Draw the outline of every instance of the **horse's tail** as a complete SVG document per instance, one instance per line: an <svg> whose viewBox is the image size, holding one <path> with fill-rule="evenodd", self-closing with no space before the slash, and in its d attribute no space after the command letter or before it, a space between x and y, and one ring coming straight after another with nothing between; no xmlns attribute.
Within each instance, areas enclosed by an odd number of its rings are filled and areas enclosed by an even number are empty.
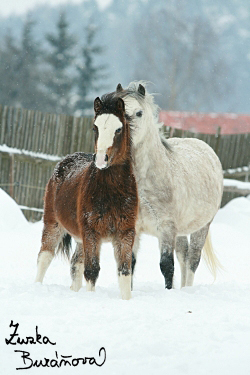
<svg viewBox="0 0 250 375"><path fill-rule="evenodd" d="M63 237L57 248L56 255L58 255L60 254L69 260L70 260L71 246L71 237L68 233L63 236Z"/></svg>
<svg viewBox="0 0 250 375"><path fill-rule="evenodd" d="M207 266L214 278L214 282L215 281L218 269L223 269L223 267L220 262L215 253L212 244L210 231L209 229L203 249L203 257Z"/></svg>

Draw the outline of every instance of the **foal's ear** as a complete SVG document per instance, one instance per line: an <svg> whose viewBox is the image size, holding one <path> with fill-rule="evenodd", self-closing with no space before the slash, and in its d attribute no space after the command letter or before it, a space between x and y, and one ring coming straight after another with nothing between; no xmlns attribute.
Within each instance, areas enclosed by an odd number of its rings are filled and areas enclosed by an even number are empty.
<svg viewBox="0 0 250 375"><path fill-rule="evenodd" d="M138 92L143 96L145 96L145 90L144 86L143 86L140 84L139 83Z"/></svg>
<svg viewBox="0 0 250 375"><path fill-rule="evenodd" d="M100 111L102 109L103 105L103 104L100 98L98 96L94 101L94 110L96 113Z"/></svg>
<svg viewBox="0 0 250 375"><path fill-rule="evenodd" d="M120 92L123 91L122 85L120 83L117 85L116 92Z"/></svg>
<svg viewBox="0 0 250 375"><path fill-rule="evenodd" d="M117 110L120 112L125 112L125 105L123 99L119 98L118 97L117 104Z"/></svg>

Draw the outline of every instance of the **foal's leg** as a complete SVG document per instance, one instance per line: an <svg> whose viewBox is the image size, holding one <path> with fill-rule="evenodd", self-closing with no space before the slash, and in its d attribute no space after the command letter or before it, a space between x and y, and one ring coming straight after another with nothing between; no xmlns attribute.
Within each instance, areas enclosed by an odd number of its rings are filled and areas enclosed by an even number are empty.
<svg viewBox="0 0 250 375"><path fill-rule="evenodd" d="M133 281L134 273L136 262L137 255L140 243L140 236L138 235L136 235L134 241L134 243L132 251L132 269L131 286L131 290L133 290Z"/></svg>
<svg viewBox="0 0 250 375"><path fill-rule="evenodd" d="M84 275L86 282L86 287L87 291L95 291L95 284L97 279L99 275L100 267L100 249L101 243L100 238L97 232L91 230L85 232L83 236L83 245L84 251L83 249L84 257Z"/></svg>
<svg viewBox="0 0 250 375"><path fill-rule="evenodd" d="M177 258L179 262L181 270L181 287L184 287L186 284L186 280L187 264L188 244L188 240L186 236L181 236L176 238L176 252Z"/></svg>
<svg viewBox="0 0 250 375"><path fill-rule="evenodd" d="M54 222L55 223L44 224L43 232L42 237L42 243L40 251L38 255L37 264L37 273L36 277L35 282L42 282L46 272L53 258L55 253L55 249L59 243L63 239L64 231L59 227L58 223Z"/></svg>
<svg viewBox="0 0 250 375"><path fill-rule="evenodd" d="M132 261L132 251L135 235L135 229L130 229L128 230L118 232L116 236L113 240L114 251L116 260L117 261L118 277L119 285L121 293L122 299L129 300L131 297Z"/></svg>
<svg viewBox="0 0 250 375"><path fill-rule="evenodd" d="M170 289L173 287L174 265L174 257L175 239L175 235L174 230L169 230L169 232L168 233L163 235L160 241L161 254L160 263L160 268L163 275L165 279L165 288Z"/></svg>
<svg viewBox="0 0 250 375"><path fill-rule="evenodd" d="M71 290L72 290L76 292L82 287L82 281L84 269L84 264L83 249L83 245L79 243L78 242L76 248L75 252L72 257L71 262L71 270L70 268L72 281Z"/></svg>
<svg viewBox="0 0 250 375"><path fill-rule="evenodd" d="M187 257L187 271L186 282L186 286L191 286L193 285L194 275L197 268L199 264L201 256L201 252L205 243L209 228L210 223L208 224L198 231L191 234L190 239L190 244Z"/></svg>

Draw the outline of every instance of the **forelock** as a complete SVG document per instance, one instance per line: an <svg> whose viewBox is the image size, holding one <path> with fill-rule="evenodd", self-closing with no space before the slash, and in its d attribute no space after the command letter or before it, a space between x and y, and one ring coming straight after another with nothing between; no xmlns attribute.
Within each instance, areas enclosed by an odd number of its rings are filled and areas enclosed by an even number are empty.
<svg viewBox="0 0 250 375"><path fill-rule="evenodd" d="M133 81L129 83L128 87L117 93L112 93L126 100L126 98L132 98L137 100L139 104L143 107L150 107L150 109L155 117L158 118L159 109L158 105L154 102L154 95L149 93L147 90L147 85L150 83L146 81ZM145 95L143 95L138 91L139 87L139 85L140 85L144 86L145 90Z"/></svg>

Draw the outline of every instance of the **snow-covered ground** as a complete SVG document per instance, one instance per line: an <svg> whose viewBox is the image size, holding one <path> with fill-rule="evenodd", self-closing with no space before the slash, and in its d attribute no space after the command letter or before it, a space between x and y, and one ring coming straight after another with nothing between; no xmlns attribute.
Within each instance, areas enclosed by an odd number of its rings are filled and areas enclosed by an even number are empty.
<svg viewBox="0 0 250 375"><path fill-rule="evenodd" d="M73 356L67 359L78 366L56 368L32 368L26 371L31 374L118 374L223 375L250 375L250 198L236 198L218 212L211 227L212 238L217 254L225 270L219 274L215 283L202 261L198 269L193 287L179 289L180 279L179 267L176 260L175 290L164 290L164 283L159 267L159 253L157 239L147 236L142 238L131 301L122 301L119 294L115 263L111 245L107 244L102 248L100 276L98 280L96 293L87 293L83 288L77 294L70 290L69 264L60 259L55 259L48 270L43 285L34 284L36 269L36 261L40 243L42 223L31 224L26 221L19 208L4 192L0 189L0 247L1 251L0 276L0 374L9 375L16 374L16 368L28 367L32 360L47 358L61 360L63 356ZM57 345L45 344L13 345L4 343L15 330L9 327L12 319L13 324L19 323L18 332L20 337L35 336L36 325L40 335L46 336ZM106 351L106 361L102 367L88 364L82 365L78 361L72 362L72 358L95 357L98 364L103 363L104 349L99 358L99 351L103 346ZM20 351L27 352L25 365Z"/></svg>

